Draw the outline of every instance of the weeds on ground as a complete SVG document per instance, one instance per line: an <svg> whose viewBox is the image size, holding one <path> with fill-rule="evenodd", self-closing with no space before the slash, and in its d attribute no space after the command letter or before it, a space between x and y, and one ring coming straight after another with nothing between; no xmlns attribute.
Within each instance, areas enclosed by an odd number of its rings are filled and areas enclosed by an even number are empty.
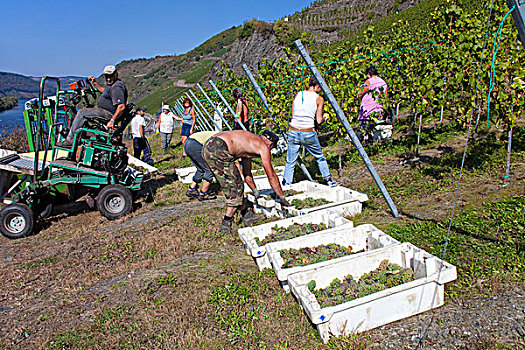
<svg viewBox="0 0 525 350"><path fill-rule="evenodd" d="M214 314L213 318L218 327L225 331L230 342L242 348L258 348L262 347L269 348L275 347L280 348L288 342L293 343L295 348L309 344L315 344L317 335L307 322L300 308L293 298L282 290L275 278L273 271L267 269L262 272L235 274L227 282L214 285L211 289L208 301L213 307ZM261 341L273 338L273 343L265 343Z"/></svg>

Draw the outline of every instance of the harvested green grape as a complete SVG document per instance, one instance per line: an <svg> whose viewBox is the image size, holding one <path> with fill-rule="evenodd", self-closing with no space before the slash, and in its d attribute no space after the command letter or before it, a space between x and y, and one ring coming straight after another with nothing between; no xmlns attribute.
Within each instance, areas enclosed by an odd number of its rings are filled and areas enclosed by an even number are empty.
<svg viewBox="0 0 525 350"><path fill-rule="evenodd" d="M291 205L297 209L299 209L315 207L331 203L333 202L327 200L323 198L318 199L308 198L302 199L304 200L294 199L292 200Z"/></svg>
<svg viewBox="0 0 525 350"><path fill-rule="evenodd" d="M303 193L305 191L298 191L291 189L284 191L285 198L286 197L288 197ZM277 199L277 196L275 192L272 192L272 193L263 197L264 198L267 200L273 199Z"/></svg>
<svg viewBox="0 0 525 350"><path fill-rule="evenodd" d="M378 268L368 273L363 274L359 279L359 281L355 281L351 275L345 276L342 282L338 279L334 279L328 287L315 290L315 281L309 281L308 286L309 290L315 295L321 308L333 306L390 288L415 280L414 274L412 268L403 268L396 264L390 263L384 259L380 264Z"/></svg>
<svg viewBox="0 0 525 350"><path fill-rule="evenodd" d="M344 247L334 243L326 245L320 245L316 247L306 247L299 249L290 249L279 251L284 261L283 268L289 268L299 266L303 266L321 262L345 256L357 253L352 251L352 247Z"/></svg>
<svg viewBox="0 0 525 350"><path fill-rule="evenodd" d="M318 224L306 223L308 224L293 224L289 226L285 227L278 227L277 225L272 228L271 234L261 241L256 237L255 239L258 245L261 246L273 242L291 239L301 236L306 235L323 230L328 228L324 223Z"/></svg>

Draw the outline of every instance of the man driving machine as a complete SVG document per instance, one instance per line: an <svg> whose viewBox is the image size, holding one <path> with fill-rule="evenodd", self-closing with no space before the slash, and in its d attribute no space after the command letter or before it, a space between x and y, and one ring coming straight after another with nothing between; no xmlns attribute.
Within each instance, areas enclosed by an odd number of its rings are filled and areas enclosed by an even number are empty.
<svg viewBox="0 0 525 350"><path fill-rule="evenodd" d="M127 102L128 94L126 86L118 77L117 68L113 65L107 65L103 71L106 82L106 87L98 84L94 76L89 76L89 80L96 89L102 93L98 101L97 107L83 108L78 111L73 121L67 137L63 142L58 142L57 146L65 148L72 148L74 138L76 132L83 127L87 120L94 119L98 119L103 121L108 129L113 129L115 123L123 114L125 110Z"/></svg>

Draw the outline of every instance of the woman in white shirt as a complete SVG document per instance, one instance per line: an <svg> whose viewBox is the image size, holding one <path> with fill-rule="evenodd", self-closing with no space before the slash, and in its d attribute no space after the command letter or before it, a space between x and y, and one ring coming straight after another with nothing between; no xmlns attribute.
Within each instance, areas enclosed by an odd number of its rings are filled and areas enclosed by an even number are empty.
<svg viewBox="0 0 525 350"><path fill-rule="evenodd" d="M158 119L156 129L160 132L161 140L161 147L163 154L169 146L172 136L174 125L174 119L180 119L171 112L169 105L165 105L161 108L163 110Z"/></svg>
<svg viewBox="0 0 525 350"><path fill-rule="evenodd" d="M299 92L294 99L292 106L292 119L290 123L290 128L288 136L288 141L287 160L283 177L283 185L292 185L295 166L299 153L300 147L304 146L307 151L315 157L322 176L330 187L338 185L332 178L326 159L323 154L318 137L315 131L315 120L319 125L324 121L323 112L324 99L317 94L322 90L314 76L309 79L309 86L307 90Z"/></svg>

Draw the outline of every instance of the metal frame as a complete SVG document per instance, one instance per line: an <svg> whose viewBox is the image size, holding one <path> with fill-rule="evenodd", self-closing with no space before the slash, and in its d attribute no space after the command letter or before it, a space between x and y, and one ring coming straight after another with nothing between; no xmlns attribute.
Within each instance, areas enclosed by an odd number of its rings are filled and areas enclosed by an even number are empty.
<svg viewBox="0 0 525 350"><path fill-rule="evenodd" d="M199 104L201 112L201 115L203 110L206 114L209 120L211 120L214 125L216 129L216 130L220 131L222 128L216 123L214 119L208 112L193 92L194 91L190 90L189 91L194 100L194 104L196 107L195 102L195 101Z"/></svg>
<svg viewBox="0 0 525 350"><path fill-rule="evenodd" d="M229 124L224 117L221 110L216 107L216 106L205 91L199 83L197 83L197 86L214 109L217 113L228 128L230 130L232 130L231 126Z"/></svg>
<svg viewBox="0 0 525 350"><path fill-rule="evenodd" d="M239 118L237 118L235 112L217 87L212 80L209 80L209 82L222 101L226 106L237 122L244 131L248 131L245 127L243 123L240 122Z"/></svg>

